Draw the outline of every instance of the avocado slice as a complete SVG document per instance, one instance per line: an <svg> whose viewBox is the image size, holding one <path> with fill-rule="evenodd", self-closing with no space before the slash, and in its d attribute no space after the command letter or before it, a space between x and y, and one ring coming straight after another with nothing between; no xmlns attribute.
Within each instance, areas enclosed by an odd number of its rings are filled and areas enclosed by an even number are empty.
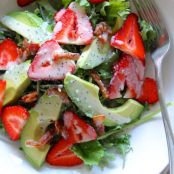
<svg viewBox="0 0 174 174"><path fill-rule="evenodd" d="M46 145L41 148L38 148L26 145L26 141L28 140L32 140L37 141L42 137L45 131L45 130L50 123L51 120L57 120L59 116L60 108L61 110L62 102L58 95L50 95L44 94L39 100L38 102L33 109L30 110L30 116L22 132L21 137L21 146L27 158L34 167L39 168L40 168L43 163L50 148L50 145Z"/></svg>
<svg viewBox="0 0 174 174"><path fill-rule="evenodd" d="M79 78L79 77L69 74L67 74L65 79L64 81L64 85L67 93L74 103L78 106L80 110L86 114L86 116L91 117L91 118L96 115L100 115L101 114L106 116L104 123L107 126L114 126L118 124L121 124L128 123L137 118L142 112L144 108L143 106L134 100L130 99L123 105L119 107L115 108L108 108L102 105L99 99L99 90L98 86L95 85Z"/></svg>
<svg viewBox="0 0 174 174"><path fill-rule="evenodd" d="M79 68L86 69L94 69L92 68L96 67L104 62L110 58L111 48L109 44L109 42L105 43L103 43L97 38L96 37L90 45L85 47L78 61L77 60L77 65Z"/></svg>
<svg viewBox="0 0 174 174"><path fill-rule="evenodd" d="M15 11L17 12L12 12L2 17L1 17L0 21L1 21L3 25L12 30L16 32L26 38L31 42L36 43L42 43L47 40L51 39L52 33L51 27L48 23L43 21L42 18L39 17L33 13L26 11Z"/></svg>
<svg viewBox="0 0 174 174"><path fill-rule="evenodd" d="M31 81L30 80L28 77L27 72L29 68L30 64L30 61L27 61L18 65L14 65L9 68L5 73L3 77L4 80L6 80L6 86L5 97L3 103L3 105L6 105L18 99L25 90L29 85Z"/></svg>

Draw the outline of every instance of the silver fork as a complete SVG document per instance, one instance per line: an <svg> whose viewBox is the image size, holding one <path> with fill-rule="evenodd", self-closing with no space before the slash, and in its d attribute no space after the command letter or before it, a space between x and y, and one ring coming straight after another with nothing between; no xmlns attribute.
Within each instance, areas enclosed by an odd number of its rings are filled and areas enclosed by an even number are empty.
<svg viewBox="0 0 174 174"><path fill-rule="evenodd" d="M157 38L155 48L151 53L151 57L154 63L155 67L156 77L158 85L159 100L160 102L161 111L164 125L166 136L168 148L169 160L170 174L174 174L174 135L173 133L171 124L166 107L162 93L163 85L162 86L161 73L161 69L163 61L170 47L170 40L169 35L167 31L165 23L156 4L154 0L132 0L130 5L133 5L137 12L140 17L148 22L153 26L157 33Z"/></svg>

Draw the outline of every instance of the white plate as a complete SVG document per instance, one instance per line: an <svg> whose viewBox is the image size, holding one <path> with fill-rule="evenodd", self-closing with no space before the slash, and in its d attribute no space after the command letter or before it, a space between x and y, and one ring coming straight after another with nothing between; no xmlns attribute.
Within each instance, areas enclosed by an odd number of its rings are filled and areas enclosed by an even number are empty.
<svg viewBox="0 0 174 174"><path fill-rule="evenodd" d="M167 165L168 161L167 149L162 121L161 122L161 118L155 120L138 127L132 131L131 143L133 150L127 157L126 165L124 169L122 169L122 162L119 157L106 168L102 170L96 167L89 171L89 170L82 166L75 168L66 169L64 168L52 168L46 165L40 170L35 170L25 159L22 152L18 148L18 144L9 141L5 139L6 141L0 140L0 174L77 174L81 173L86 174L122 174L159 174L162 169ZM163 68L164 92L167 101L174 101L174 89L173 91L174 83L174 49L171 49L169 53L164 62ZM157 0L158 3L164 16L172 38L172 43L171 47L173 47L174 33L174 21L173 23L174 15L174 0ZM15 0L1 0L0 5L0 16L8 12L17 8L15 4ZM170 114L174 113L174 108L169 109ZM0 137L3 138L3 136Z"/></svg>

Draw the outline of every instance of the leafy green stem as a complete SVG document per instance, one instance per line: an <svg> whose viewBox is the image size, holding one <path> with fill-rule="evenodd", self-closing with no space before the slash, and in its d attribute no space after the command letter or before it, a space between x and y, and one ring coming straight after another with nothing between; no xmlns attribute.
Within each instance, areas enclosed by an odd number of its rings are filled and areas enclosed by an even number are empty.
<svg viewBox="0 0 174 174"><path fill-rule="evenodd" d="M156 116L159 112L160 114L160 111L162 110L158 109L157 110L150 113L142 117L142 118L130 123L131 124L128 124L122 127L118 126L120 127L116 127L111 130L110 130L103 135L98 137L98 140L102 140L114 134L118 134L126 132L138 126L139 125L143 124L153 119L155 115ZM174 103L171 102L166 105L168 106L174 106Z"/></svg>

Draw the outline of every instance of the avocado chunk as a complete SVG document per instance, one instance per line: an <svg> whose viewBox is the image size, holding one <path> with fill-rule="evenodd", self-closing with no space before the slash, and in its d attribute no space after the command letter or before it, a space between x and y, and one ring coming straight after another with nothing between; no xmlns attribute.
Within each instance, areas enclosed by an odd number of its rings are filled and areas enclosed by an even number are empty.
<svg viewBox="0 0 174 174"><path fill-rule="evenodd" d="M91 45L85 47L77 63L77 65L79 68L86 69L94 69L92 68L96 67L104 62L110 58L111 48L109 44L109 42L105 43L103 43L97 38L95 38L91 44Z"/></svg>
<svg viewBox="0 0 174 174"><path fill-rule="evenodd" d="M33 13L26 11L15 11L17 12L12 12L2 17L1 17L0 21L1 21L3 25L12 30L16 32L26 38L31 42L36 43L42 43L47 40L51 39L52 34L51 33L51 27L48 23L43 21L42 18L39 17Z"/></svg>
<svg viewBox="0 0 174 174"><path fill-rule="evenodd" d="M27 72L29 68L30 64L30 61L27 61L18 65L14 65L9 68L5 73L3 77L4 80L6 80L6 87L5 96L4 100L3 105L6 105L18 99L29 85L31 81L30 80L28 77Z"/></svg>
<svg viewBox="0 0 174 174"><path fill-rule="evenodd" d="M106 118L104 122L105 126L114 126L118 124L121 124L128 123L137 118L142 112L144 108L142 105L135 101L131 99L129 99L126 103L119 107L115 108L108 108L102 105L99 99L99 90L98 86L83 80L76 76L67 73L64 83L65 88L70 98L85 115L91 118L96 115L100 115L101 114L105 116Z"/></svg>
<svg viewBox="0 0 174 174"><path fill-rule="evenodd" d="M32 140L37 141L44 135L45 130L50 123L50 121L53 121L58 119L62 103L61 99L56 95L50 95L44 94L39 100L38 102L33 109L30 110L30 117L25 126L22 132L21 137L21 145L24 152L27 158L34 167L39 168L40 168L43 163L50 148L50 145L45 145L41 148L31 147L33 146L26 145L26 141L28 140Z"/></svg>

